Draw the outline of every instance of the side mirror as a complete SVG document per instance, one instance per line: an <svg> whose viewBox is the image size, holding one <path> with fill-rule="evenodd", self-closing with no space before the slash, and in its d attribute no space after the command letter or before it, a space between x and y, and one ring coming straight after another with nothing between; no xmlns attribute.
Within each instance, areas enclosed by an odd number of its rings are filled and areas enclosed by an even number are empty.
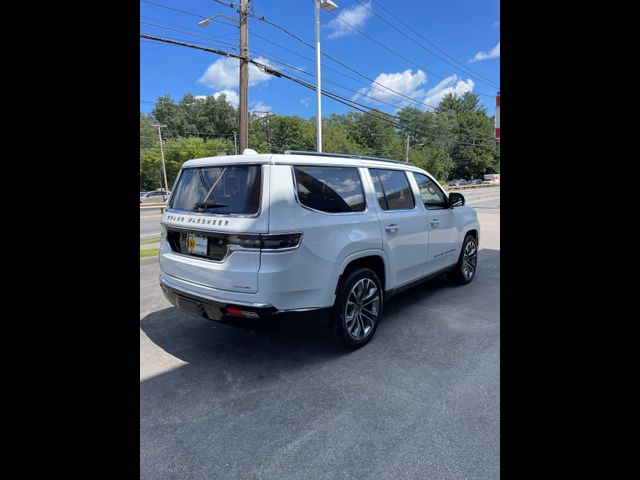
<svg viewBox="0 0 640 480"><path fill-rule="evenodd" d="M462 206L465 204L465 200L464 196L460 193L456 192L453 192L449 194L449 208L458 207L458 206Z"/></svg>

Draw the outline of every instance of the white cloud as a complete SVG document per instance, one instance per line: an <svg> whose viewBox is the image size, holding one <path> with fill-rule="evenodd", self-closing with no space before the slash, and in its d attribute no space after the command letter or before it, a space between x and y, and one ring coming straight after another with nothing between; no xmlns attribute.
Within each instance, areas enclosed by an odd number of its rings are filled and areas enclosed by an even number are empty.
<svg viewBox="0 0 640 480"><path fill-rule="evenodd" d="M300 104L305 108L308 108L310 105L311 99L307 97L304 98L300 100Z"/></svg>
<svg viewBox="0 0 640 480"><path fill-rule="evenodd" d="M217 60L209 66L198 82L212 89L224 89L237 88L239 81L239 60L228 57L224 57ZM261 71L254 64L249 64L249 86L253 86L259 83L267 81L273 77ZM257 62L271 66L269 62L260 57L256 59Z"/></svg>
<svg viewBox="0 0 640 480"><path fill-rule="evenodd" d="M500 20L496 20L492 25L492 28L495 28L500 26Z"/></svg>
<svg viewBox="0 0 640 480"><path fill-rule="evenodd" d="M408 105L426 110L427 106L421 107L417 103L402 99L398 94L410 97L431 107L437 107L444 96L450 93L461 95L468 91L472 91L475 86L474 81L470 79L464 80L454 74L444 79L432 88L426 90L427 76L421 69L414 72L409 69L403 72L393 73L383 73L374 78L377 83L372 83L370 87L361 88L351 99L360 100L370 103L377 103L376 100L394 104L401 108ZM382 85L394 91L386 90ZM388 106L381 105L381 109Z"/></svg>
<svg viewBox="0 0 640 480"><path fill-rule="evenodd" d="M383 102L398 104L399 101L402 107L410 102L408 100L402 101L398 95L391 90L412 98L421 97L426 93L420 86L427 82L427 75L421 70L417 70L415 75L410 68L403 72L393 73L382 73L375 78L376 83L372 83L370 87L366 87L359 89L353 100L363 99L371 102L372 98L363 97L365 96L372 97Z"/></svg>
<svg viewBox="0 0 640 480"><path fill-rule="evenodd" d="M481 51L476 54L473 59L469 60L471 63L490 59L499 58L500 56L500 41L491 51L487 53L488 52Z"/></svg>
<svg viewBox="0 0 640 480"><path fill-rule="evenodd" d="M217 99L221 94L224 94L228 103L237 108L239 104L239 96L237 92L233 90L230 90L226 89L213 93L213 97Z"/></svg>
<svg viewBox="0 0 640 480"><path fill-rule="evenodd" d="M371 16L371 1L370 1L363 5L359 4L341 11L336 18L329 22L328 26L332 31L327 38L332 39L338 38L355 34L358 33L347 24L347 23L361 30L365 23ZM340 21L339 19L343 20L344 22Z"/></svg>
<svg viewBox="0 0 640 480"><path fill-rule="evenodd" d="M452 93L457 95L461 95L467 92L472 91L475 85L474 81L471 78L464 81L454 74L446 78L440 82L434 87L427 91L423 103L424 103L433 107L437 107L444 96Z"/></svg>
<svg viewBox="0 0 640 480"><path fill-rule="evenodd" d="M270 112L272 111L272 107L264 103L264 102L260 100L261 101L253 102L250 111L261 112Z"/></svg>
<svg viewBox="0 0 640 480"><path fill-rule="evenodd" d="M205 95L197 95L193 97L197 100L206 100L207 96Z"/></svg>

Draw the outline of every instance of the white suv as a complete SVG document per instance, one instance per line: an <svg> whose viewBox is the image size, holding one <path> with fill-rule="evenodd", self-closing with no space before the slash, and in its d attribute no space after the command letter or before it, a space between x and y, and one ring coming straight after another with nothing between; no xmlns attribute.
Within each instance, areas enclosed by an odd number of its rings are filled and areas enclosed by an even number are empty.
<svg viewBox="0 0 640 480"><path fill-rule="evenodd" d="M290 151L283 154L259 154L247 149L243 155L205 158L187 161L182 167L162 217L162 234L160 252L160 284L167 299L183 311L213 320L250 328L308 327L320 324L330 326L340 340L353 349L363 345L371 339L380 321L384 303L395 293L446 271L455 283L469 283L475 275L480 228L475 210L464 206L464 197L458 193L447 194L428 173L410 164L378 158Z"/></svg>

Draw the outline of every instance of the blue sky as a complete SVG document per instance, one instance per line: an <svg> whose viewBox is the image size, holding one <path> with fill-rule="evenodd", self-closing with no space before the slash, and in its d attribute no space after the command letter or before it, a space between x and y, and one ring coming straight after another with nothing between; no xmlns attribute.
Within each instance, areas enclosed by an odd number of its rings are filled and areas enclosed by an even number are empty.
<svg viewBox="0 0 640 480"><path fill-rule="evenodd" d="M499 0L494 0L333 0L340 6L333 13L405 58L393 54L337 20L334 15L321 11L321 47L323 51L378 83L373 83L322 57L323 87L364 104L391 113L406 105L427 109L436 106L445 93L471 90L479 94L490 115L494 113L495 95L499 88L500 51ZM205 96L225 92L231 103L237 103L238 80L237 61L201 51L140 40L140 111L147 113L158 96L168 94L176 100L186 93ZM140 32L189 42L233 52L238 42L238 29L225 19L219 18L204 28L197 25L200 19L217 14L238 18L234 10L211 0L140 0ZM251 57L315 85L314 78L300 71L315 74L315 51L279 30L256 19L249 18L249 49ZM265 111L308 118L315 115L315 93L288 80L267 75L252 67L250 71L249 110ZM253 0L255 12L314 45L314 19L313 0ZM323 115L353 111L347 107L323 96ZM446 63L395 30L372 12L381 16L451 64ZM381 6L409 25L433 45L418 37L383 10ZM276 46L254 35L261 36L281 46Z"/></svg>

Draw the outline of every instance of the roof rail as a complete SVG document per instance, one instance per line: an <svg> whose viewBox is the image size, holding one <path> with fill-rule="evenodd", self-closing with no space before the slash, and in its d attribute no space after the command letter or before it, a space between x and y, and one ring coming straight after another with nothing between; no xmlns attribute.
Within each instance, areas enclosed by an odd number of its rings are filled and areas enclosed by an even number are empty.
<svg viewBox="0 0 640 480"><path fill-rule="evenodd" d="M304 155L315 156L334 157L356 159L362 159L379 161L397 164L408 165L413 165L410 163L404 162L402 161L370 156L364 156L352 154L344 154L323 152L311 151L285 150L283 154L290 155Z"/></svg>

